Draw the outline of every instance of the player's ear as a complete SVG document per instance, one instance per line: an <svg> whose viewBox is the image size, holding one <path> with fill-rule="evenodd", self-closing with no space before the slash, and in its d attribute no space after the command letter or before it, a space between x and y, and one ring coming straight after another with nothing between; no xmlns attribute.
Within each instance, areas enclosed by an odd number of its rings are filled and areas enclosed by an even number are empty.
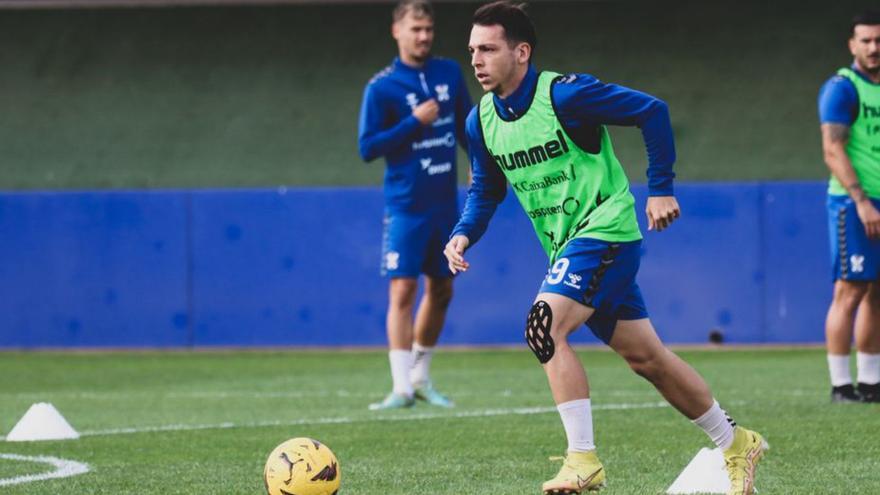
<svg viewBox="0 0 880 495"><path fill-rule="evenodd" d="M398 38L399 28L399 24L401 24L397 21L393 21L391 25L391 35L393 39L397 40Z"/></svg>
<svg viewBox="0 0 880 495"><path fill-rule="evenodd" d="M516 49L517 61L524 64L528 63L531 53L531 46L527 43L523 42L519 43Z"/></svg>

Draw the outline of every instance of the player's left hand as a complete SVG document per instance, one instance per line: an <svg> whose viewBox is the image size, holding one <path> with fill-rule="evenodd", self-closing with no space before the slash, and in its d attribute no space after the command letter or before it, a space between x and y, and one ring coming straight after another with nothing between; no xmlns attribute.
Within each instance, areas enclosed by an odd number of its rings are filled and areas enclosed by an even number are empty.
<svg viewBox="0 0 880 495"><path fill-rule="evenodd" d="M447 244L444 250L444 254L447 258L450 271L454 274L467 271L469 267L469 263L464 259L463 255L469 244L469 239L463 235L454 235Z"/></svg>
<svg viewBox="0 0 880 495"><path fill-rule="evenodd" d="M661 231L670 226L673 221L680 217L680 208L674 196L652 196L647 199L646 213L648 222L648 230L652 230Z"/></svg>

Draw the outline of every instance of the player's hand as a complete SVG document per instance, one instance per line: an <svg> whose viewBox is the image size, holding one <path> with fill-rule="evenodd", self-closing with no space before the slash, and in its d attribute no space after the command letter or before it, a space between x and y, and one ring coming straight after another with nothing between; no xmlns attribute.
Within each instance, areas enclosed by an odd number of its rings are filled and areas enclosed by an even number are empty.
<svg viewBox="0 0 880 495"><path fill-rule="evenodd" d="M880 238L880 213L874 206L870 199L865 198L865 199L856 203L858 216L862 223L868 238L873 239Z"/></svg>
<svg viewBox="0 0 880 495"><path fill-rule="evenodd" d="M648 222L648 230L652 230L661 231L670 226L673 221L680 217L681 212L678 203L674 196L652 196L647 199L646 213Z"/></svg>
<svg viewBox="0 0 880 495"><path fill-rule="evenodd" d="M424 127L431 124L439 117L439 105L436 100L432 98L420 104L413 108L412 114Z"/></svg>
<svg viewBox="0 0 880 495"><path fill-rule="evenodd" d="M464 260L463 255L469 244L469 239L463 235L456 235L450 239L444 250L444 254L447 258L450 271L454 274L467 271L469 264Z"/></svg>

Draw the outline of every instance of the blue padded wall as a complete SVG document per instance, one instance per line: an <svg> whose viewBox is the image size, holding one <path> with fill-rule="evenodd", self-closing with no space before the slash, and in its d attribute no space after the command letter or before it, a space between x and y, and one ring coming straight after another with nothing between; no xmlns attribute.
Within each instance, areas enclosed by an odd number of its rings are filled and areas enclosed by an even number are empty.
<svg viewBox="0 0 880 495"><path fill-rule="evenodd" d="M114 192L110 193L37 193L0 195L0 338L0 347L137 346L182 346L190 343L187 301L186 202L182 193Z"/></svg>
<svg viewBox="0 0 880 495"><path fill-rule="evenodd" d="M831 260L825 202L826 183L805 183L763 183L762 227L764 240L760 251L765 269L765 292L763 300L765 319L765 333L762 340L773 342L794 342L811 341L820 342L824 340L824 323L832 292Z"/></svg>
<svg viewBox="0 0 880 495"><path fill-rule="evenodd" d="M676 185L676 196L682 210L682 217L667 230L647 232L643 212L639 216L645 238L642 264L638 279L653 322L661 338L669 342L706 342L710 330L718 329L724 332L726 340L733 342L762 342L761 287L763 276L760 264L759 218L760 190L753 184L733 184L722 186L680 185ZM646 200L647 188L637 187L634 191L641 211Z"/></svg>
<svg viewBox="0 0 880 495"><path fill-rule="evenodd" d="M200 192L193 195L194 285L194 308L196 343L208 345L307 345L374 344L384 342L385 283L379 276L379 267L383 205L381 192L375 189L311 189L288 191L278 190Z"/></svg>
<svg viewBox="0 0 880 495"><path fill-rule="evenodd" d="M209 190L170 192L0 193L0 347L141 346L383 345L385 341L384 320L388 283L379 276L383 207L381 190L374 188ZM705 342L711 329L722 330L728 342L821 342L824 316L830 296L829 260L823 183L730 183L726 184L678 184L676 192L684 217L667 232L646 232L639 280L657 331L667 342ZM525 316L545 273L547 261L528 221L511 193L498 210L485 237L467 254L473 268L456 281L455 293L441 344L520 344ZM634 187L642 223L646 188ZM586 329L575 336L577 342L598 342Z"/></svg>
<svg viewBox="0 0 880 495"><path fill-rule="evenodd" d="M381 194L369 189L322 190L238 191L195 193L193 204L195 261L194 268L196 343L208 345L382 345L385 341L384 321L387 302L387 281L379 276L383 209ZM545 256L512 195L498 210L490 231L471 254L473 269L458 281L443 338L443 343L468 344L516 342L522 331L522 321L545 270Z"/></svg>

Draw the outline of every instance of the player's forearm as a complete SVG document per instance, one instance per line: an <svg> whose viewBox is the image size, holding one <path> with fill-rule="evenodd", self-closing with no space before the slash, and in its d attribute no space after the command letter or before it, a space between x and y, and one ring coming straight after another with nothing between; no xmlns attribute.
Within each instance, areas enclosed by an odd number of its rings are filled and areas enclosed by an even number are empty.
<svg viewBox="0 0 880 495"><path fill-rule="evenodd" d="M394 126L385 130L370 132L363 132L359 138L359 149L361 156L364 161L371 161L379 157L387 155L407 142L421 126L418 120L414 116L410 115Z"/></svg>
<svg viewBox="0 0 880 495"><path fill-rule="evenodd" d="M469 189L467 198L459 221L454 228L450 238L456 235L463 235L469 239L469 245L473 246L484 234L492 217L497 209L497 205L503 200L506 190L501 193L488 189L482 184L475 181Z"/></svg>
<svg viewBox="0 0 880 495"><path fill-rule="evenodd" d="M473 247L485 232L491 219L497 207L497 203L491 200L477 199L469 195L460 219L454 228L450 237L457 235L463 235L469 239L469 245Z"/></svg>
<svg viewBox="0 0 880 495"><path fill-rule="evenodd" d="M823 153L824 160L831 173L847 191L854 201L861 201L867 198L845 148L849 138L849 127L842 124L827 123L821 125Z"/></svg>
<svg viewBox="0 0 880 495"><path fill-rule="evenodd" d="M672 128L667 105L658 99L658 104L653 107L653 111L648 115L641 127L649 164L646 172L650 196L670 196L674 195L673 182L675 175L673 165L676 159L676 153Z"/></svg>
<svg viewBox="0 0 880 495"><path fill-rule="evenodd" d="M867 198L856 173L847 154L842 150L826 149L824 152L824 160L831 173L843 186L854 201L858 202Z"/></svg>
<svg viewBox="0 0 880 495"><path fill-rule="evenodd" d="M674 196L674 182L675 174L673 169L674 157L672 161L664 161L650 162L646 172L648 182L649 196Z"/></svg>

